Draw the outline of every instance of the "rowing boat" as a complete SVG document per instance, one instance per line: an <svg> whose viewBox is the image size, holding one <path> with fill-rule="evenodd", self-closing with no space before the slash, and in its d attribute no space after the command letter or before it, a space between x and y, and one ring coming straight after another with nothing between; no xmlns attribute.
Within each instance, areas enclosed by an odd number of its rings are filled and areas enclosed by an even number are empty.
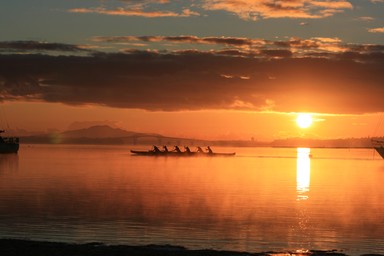
<svg viewBox="0 0 384 256"><path fill-rule="evenodd" d="M131 150L131 153L135 155L148 156L183 156L187 157L194 156L206 156L210 157L217 156L233 156L237 153L234 152L228 153L221 153L211 152L213 153L207 152L174 152L170 151L166 152L162 151L155 151L151 150L145 151Z"/></svg>

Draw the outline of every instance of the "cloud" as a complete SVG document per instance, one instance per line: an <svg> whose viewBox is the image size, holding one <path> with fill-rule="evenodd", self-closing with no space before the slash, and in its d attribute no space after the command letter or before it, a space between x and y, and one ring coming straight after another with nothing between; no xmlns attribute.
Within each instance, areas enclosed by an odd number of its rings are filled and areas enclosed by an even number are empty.
<svg viewBox="0 0 384 256"><path fill-rule="evenodd" d="M367 22L370 22L376 20L372 17L368 16L363 16L356 19Z"/></svg>
<svg viewBox="0 0 384 256"><path fill-rule="evenodd" d="M199 16L200 14L190 9L190 5L181 8L178 12L171 10L166 10L170 3L170 1L166 0L144 0L140 1L134 0L120 0L120 2L124 3L124 6L113 7L106 8L106 3L103 2L102 6L98 7L88 8L75 8L67 10L73 13L90 13L107 15L120 16L136 16L148 18L171 17L184 17Z"/></svg>
<svg viewBox="0 0 384 256"><path fill-rule="evenodd" d="M170 37L162 36L113 36L111 37L94 37L93 41L98 43L125 44L130 44L139 42L146 43L157 43L159 46L163 44L165 49L169 49L171 47L169 43L178 44L178 47L184 44L189 48L191 44L198 45L211 45L213 49L217 49L222 48L219 53L234 55L251 56L255 57L263 53L272 52L280 52L288 49L291 53L285 52L285 57L290 56L293 52L296 56L306 54L310 51L312 52L339 52L348 50L348 46L344 45L340 39L336 38L332 38L318 37L307 39L292 38L285 41L273 41L261 39L255 39L236 37L207 37L185 36L174 36Z"/></svg>
<svg viewBox="0 0 384 256"><path fill-rule="evenodd" d="M265 44L265 41L260 39L253 39L237 37L208 37L186 36L116 36L104 37L100 36L95 38L94 36L93 41L97 42L118 43L128 43L140 41L145 42L170 42L180 44L195 44L216 45L220 45L236 47L243 47L256 46Z"/></svg>
<svg viewBox="0 0 384 256"><path fill-rule="evenodd" d="M264 0L240 0L236 1L224 0L205 0L202 5L205 10L223 10L238 15L240 18L248 20L256 20L260 18L307 18L316 19L328 17L347 9L352 9L353 7L351 3L345 0L326 1L312 0L298 0L286 1Z"/></svg>
<svg viewBox="0 0 384 256"><path fill-rule="evenodd" d="M118 0L121 2L128 3L141 6L151 4L165 4L170 3L170 0Z"/></svg>
<svg viewBox="0 0 384 256"><path fill-rule="evenodd" d="M346 0L292 0L288 1L278 0L208 0L180 1L175 4L170 1L163 1L149 0L145 1L127 0L120 0L121 6L111 5L107 6L108 2L102 2L101 6L89 8L74 8L69 10L69 12L78 13L93 13L107 15L132 16L138 16L150 18L163 17L182 17L199 16L204 12L212 14L215 11L224 11L236 15L240 18L246 20L253 20L273 18L294 18L317 19L325 18L342 12L345 10L353 8L352 4Z"/></svg>
<svg viewBox="0 0 384 256"><path fill-rule="evenodd" d="M384 33L384 27L380 27L382 28L375 28L369 29L367 30L371 33Z"/></svg>
<svg viewBox="0 0 384 256"><path fill-rule="evenodd" d="M183 17L198 16L199 14L188 9L184 9L181 13L179 13L168 11L144 11L140 9L127 9L120 7L118 8L109 10L104 8L78 8L70 9L69 12L76 13L92 13L108 15L123 16L139 16L148 18L169 17Z"/></svg>
<svg viewBox="0 0 384 256"><path fill-rule="evenodd" d="M0 42L0 51L14 51L12 52L19 51L48 51L69 52L86 52L88 51L87 46L83 46L67 44L59 43L52 43L33 41L2 41L4 42Z"/></svg>
<svg viewBox="0 0 384 256"><path fill-rule="evenodd" d="M192 49L170 52L131 50L124 53L113 53L91 52L86 56L56 56L45 54L0 54L0 100L28 100L80 105L92 104L123 108L145 109L151 111L171 111L209 109L244 109L258 111L271 110L289 112L298 112L302 111L334 113L354 113L384 111L382 81L384 54L384 45L344 45L344 51L329 51L322 49L324 44L341 44L337 38L293 39L278 42L266 41L256 49L245 50L239 46L250 44L252 39L227 40L211 37L207 40L195 37L193 40L204 43L213 42L224 45L224 49L205 51ZM184 39L187 43L191 37L185 36L178 38L162 37L161 40L175 40ZM139 37L143 40L151 40L159 37ZM232 49L228 45L237 46Z"/></svg>

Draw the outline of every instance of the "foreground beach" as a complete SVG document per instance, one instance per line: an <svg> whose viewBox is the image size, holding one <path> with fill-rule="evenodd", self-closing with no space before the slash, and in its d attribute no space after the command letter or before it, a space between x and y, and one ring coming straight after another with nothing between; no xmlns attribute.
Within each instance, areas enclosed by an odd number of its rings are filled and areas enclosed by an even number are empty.
<svg viewBox="0 0 384 256"><path fill-rule="evenodd" d="M127 255L134 256L147 256L151 255L168 256L195 256L199 255L220 256L243 256L252 255L256 256L273 255L296 255L319 256L343 256L348 255L341 252L335 251L282 252L261 252L255 253L228 251L204 250L189 250L181 246L164 245L130 246L128 245L106 245L99 243L75 244L56 242L50 242L10 239L0 239L0 255L5 256L102 256L107 256L111 255L116 256L123 256ZM378 254L365 254L365 256L372 255L380 256Z"/></svg>

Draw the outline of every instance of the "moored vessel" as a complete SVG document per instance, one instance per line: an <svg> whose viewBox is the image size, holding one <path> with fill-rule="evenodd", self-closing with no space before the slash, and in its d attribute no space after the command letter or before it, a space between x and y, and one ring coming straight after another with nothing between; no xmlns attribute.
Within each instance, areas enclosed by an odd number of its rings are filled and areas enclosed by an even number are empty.
<svg viewBox="0 0 384 256"><path fill-rule="evenodd" d="M19 138L17 137L6 137L0 136L0 153L4 153L2 154L9 153L17 153L19 149ZM0 130L0 133L5 133L5 131L4 130Z"/></svg>
<svg viewBox="0 0 384 256"><path fill-rule="evenodd" d="M384 140L372 140L373 145L374 149L378 152L380 156L384 159Z"/></svg>

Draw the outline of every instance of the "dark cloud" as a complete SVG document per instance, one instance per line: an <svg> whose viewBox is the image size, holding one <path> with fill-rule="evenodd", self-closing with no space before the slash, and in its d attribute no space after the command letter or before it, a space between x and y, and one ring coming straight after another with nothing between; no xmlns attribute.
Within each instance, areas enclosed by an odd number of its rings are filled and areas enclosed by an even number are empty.
<svg viewBox="0 0 384 256"><path fill-rule="evenodd" d="M168 111L210 109L240 109L288 111L306 111L336 113L358 113L384 111L384 103L382 96L384 92L384 54L380 46L359 47L355 45L345 52L315 52L296 57L288 43L286 48L276 49L261 49L257 55L245 54L241 50L227 49L215 51L203 52L196 50L188 50L164 53L134 50L123 53L97 53L87 56L55 56L39 54L6 54L0 55L0 99L25 100L41 100L49 102L61 102L65 104L96 104L122 108L135 108L153 111Z"/></svg>
<svg viewBox="0 0 384 256"><path fill-rule="evenodd" d="M383 52L383 45L366 45L344 44L340 39L336 38L316 37L307 39L295 38L291 38L287 40L274 41L261 39L255 39L236 37L208 37L186 36L173 36L169 37L163 36L113 36L109 37L94 37L92 41L99 43L106 43L114 45L128 44L132 45L137 44L149 47L151 43L156 43L156 45L167 49L171 48L169 42L177 44L177 48L183 47L187 47L187 51L193 45L198 48L202 45L209 45L216 50L221 48L221 52L227 51L228 53L232 54L236 51L244 56L254 56L272 53L278 54L275 56L288 57L299 57L312 55L316 53L324 54L332 52L338 53L347 51L360 52Z"/></svg>
<svg viewBox="0 0 384 256"><path fill-rule="evenodd" d="M162 41L168 42L190 44L209 44L228 45L232 46L239 47L264 44L264 40L253 39L234 37L208 37L186 36L119 36L103 37L95 37L94 40L98 42L119 43L128 43L133 41L154 42L164 42Z"/></svg>
<svg viewBox="0 0 384 256"><path fill-rule="evenodd" d="M71 52L75 52L88 51L88 50L76 45L57 43L51 43L32 41L6 41L4 42L0 42L0 47L1 51L50 51Z"/></svg>
<svg viewBox="0 0 384 256"><path fill-rule="evenodd" d="M161 39L163 40L177 42L197 43L206 44L216 44L233 45L238 46L249 45L253 44L253 40L248 39L246 38L226 37L210 37L200 38L191 36L187 36L179 37L173 36L175 37L162 37Z"/></svg>
<svg viewBox="0 0 384 256"><path fill-rule="evenodd" d="M267 56L274 57L290 57L292 56L292 52L289 50L262 50L261 53Z"/></svg>

